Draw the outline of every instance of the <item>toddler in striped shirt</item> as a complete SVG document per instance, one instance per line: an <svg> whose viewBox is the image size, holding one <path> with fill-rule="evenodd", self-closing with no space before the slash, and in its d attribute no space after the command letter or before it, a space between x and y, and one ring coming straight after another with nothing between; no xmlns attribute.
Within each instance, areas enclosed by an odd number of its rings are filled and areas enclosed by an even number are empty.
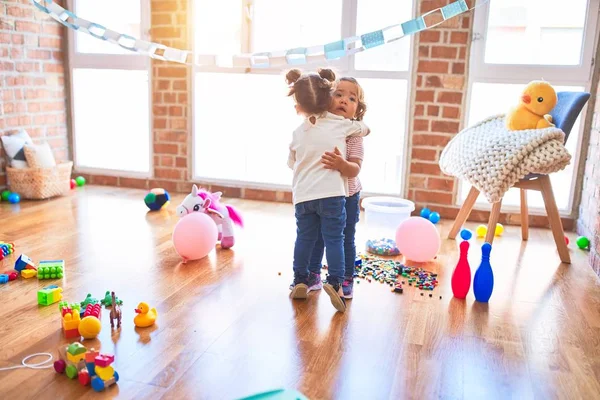
<svg viewBox="0 0 600 400"><path fill-rule="evenodd" d="M358 175L361 169L364 154L363 137L359 136L351 136L346 139L346 156L345 158L337 147L333 152L327 152L321 157L325 168L337 170L344 176L348 178L349 194L345 201L346 215L346 223L344 231L344 244L345 268L342 289L344 299L351 299L353 295L353 278L355 266L356 251L355 240L356 225L359 221L360 209L360 192L362 188ZM336 83L332 103L329 110L332 113L351 120L361 121L366 111L363 89L353 77L342 77ZM309 266L309 278L308 291L322 289L321 273L324 250L324 242L320 231L319 238L313 250Z"/></svg>

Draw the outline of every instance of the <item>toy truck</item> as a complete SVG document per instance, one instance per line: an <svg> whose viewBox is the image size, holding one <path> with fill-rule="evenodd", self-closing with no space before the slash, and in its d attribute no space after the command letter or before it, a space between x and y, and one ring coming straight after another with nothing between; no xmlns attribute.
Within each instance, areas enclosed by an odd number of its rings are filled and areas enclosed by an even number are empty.
<svg viewBox="0 0 600 400"><path fill-rule="evenodd" d="M119 378L118 374L111 365L114 361L114 355L101 354L92 348L88 350L80 342L76 342L58 349L58 354L59 358L54 364L55 371L60 374L64 373L69 379L73 379L77 378L81 385L86 386L91 384L92 388L98 392L102 391L106 388L118 382Z"/></svg>

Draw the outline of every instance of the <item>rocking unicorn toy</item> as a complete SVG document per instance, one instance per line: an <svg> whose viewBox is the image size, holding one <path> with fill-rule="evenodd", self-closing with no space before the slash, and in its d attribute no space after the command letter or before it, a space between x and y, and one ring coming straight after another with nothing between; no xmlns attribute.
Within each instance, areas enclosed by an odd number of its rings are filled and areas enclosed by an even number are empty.
<svg viewBox="0 0 600 400"><path fill-rule="evenodd" d="M203 189L200 189L194 184L192 188L192 192L186 196L182 203L177 208L177 212L180 218L192 212L203 212L210 216L217 225L219 232L218 239L221 243L221 248L226 249L230 248L235 244L233 224L243 227L243 221L241 215L232 205L220 204L221 192L211 193Z"/></svg>

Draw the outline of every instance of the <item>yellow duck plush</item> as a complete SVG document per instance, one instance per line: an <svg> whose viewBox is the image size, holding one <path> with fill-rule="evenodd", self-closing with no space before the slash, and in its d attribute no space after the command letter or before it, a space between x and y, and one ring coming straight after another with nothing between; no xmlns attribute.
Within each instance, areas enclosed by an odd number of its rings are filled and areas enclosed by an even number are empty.
<svg viewBox="0 0 600 400"><path fill-rule="evenodd" d="M538 129L554 126L552 123L552 118L549 112L555 107L558 100L557 95L553 87L547 81L532 81L527 85L522 93L519 105L510 110L506 117L506 126L508 130L515 130Z"/></svg>
<svg viewBox="0 0 600 400"><path fill-rule="evenodd" d="M134 319L134 324L138 327L148 327L154 324L156 320L157 316L157 312L155 308L150 309L149 305L145 302L141 302L135 310L138 315Z"/></svg>

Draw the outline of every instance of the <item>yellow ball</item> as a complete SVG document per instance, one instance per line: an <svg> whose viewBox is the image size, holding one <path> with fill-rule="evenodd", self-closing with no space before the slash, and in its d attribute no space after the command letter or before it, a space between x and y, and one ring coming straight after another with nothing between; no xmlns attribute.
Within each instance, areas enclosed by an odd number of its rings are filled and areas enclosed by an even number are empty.
<svg viewBox="0 0 600 400"><path fill-rule="evenodd" d="M476 235L479 237L483 237L486 235L487 231L487 227L484 225L479 225L476 229Z"/></svg>
<svg viewBox="0 0 600 400"><path fill-rule="evenodd" d="M86 339L94 339L100 333L101 329L101 324L99 319L93 316L87 316L82 319L79 326L78 330L80 335Z"/></svg>
<svg viewBox="0 0 600 400"><path fill-rule="evenodd" d="M497 224L495 228L495 235L497 236L501 236L503 234L504 230L504 228L502 224L498 223Z"/></svg>

